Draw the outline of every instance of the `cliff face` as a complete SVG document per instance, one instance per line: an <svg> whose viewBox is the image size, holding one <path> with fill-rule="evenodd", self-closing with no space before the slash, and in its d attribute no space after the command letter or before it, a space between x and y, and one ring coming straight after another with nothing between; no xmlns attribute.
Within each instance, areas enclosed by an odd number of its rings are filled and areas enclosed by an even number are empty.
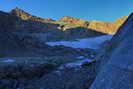
<svg viewBox="0 0 133 89"><path fill-rule="evenodd" d="M114 22L102 22L94 21L90 22L90 25L89 23L88 28L95 29L97 31L109 34L113 34L113 33L117 32L117 30L123 23L127 18L127 16L123 16L125 17L120 18Z"/></svg>
<svg viewBox="0 0 133 89"><path fill-rule="evenodd" d="M110 34L114 32L113 25L112 27L111 23L103 22L92 21L92 23L91 21L88 27L88 28L95 29L97 31L105 33Z"/></svg>
<svg viewBox="0 0 133 89"><path fill-rule="evenodd" d="M66 24L67 24L71 26L83 26L83 27L87 26L87 21L75 18L69 16L65 16L58 21Z"/></svg>
<svg viewBox="0 0 133 89"><path fill-rule="evenodd" d="M123 23L128 17L129 16L125 16L121 18L120 18L114 22L107 22L93 21L88 22L88 21L83 20L67 16L65 16L59 20L59 22L65 24L65 28L64 26L65 29L77 27L79 26L84 27L90 29L92 29L96 31L101 32L108 34L112 34L116 32L117 30Z"/></svg>
<svg viewBox="0 0 133 89"><path fill-rule="evenodd" d="M97 76L90 89L132 89L133 87L133 77L131 75L133 74L133 70L132 65L133 67L133 61L132 57L133 53L132 49L133 49L132 45L133 45L132 41L133 41L132 35L133 33L133 12L121 27L120 27L118 31L112 39L108 45L105 51L101 56L102 57L97 57L97 58L100 62L101 60L100 65L98 68L100 67L100 71L99 71Z"/></svg>

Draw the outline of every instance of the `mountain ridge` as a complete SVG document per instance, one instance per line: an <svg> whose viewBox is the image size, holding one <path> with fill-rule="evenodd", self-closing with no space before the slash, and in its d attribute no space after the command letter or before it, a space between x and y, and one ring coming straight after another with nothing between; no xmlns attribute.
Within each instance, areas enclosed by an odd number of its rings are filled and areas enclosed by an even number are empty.
<svg viewBox="0 0 133 89"><path fill-rule="evenodd" d="M47 19L36 16L30 14L19 8L15 8L13 9L8 13L13 14L19 17L23 20L30 20L42 22L46 22L49 23L47 22L54 23L55 23L55 20L48 18Z"/></svg>
<svg viewBox="0 0 133 89"><path fill-rule="evenodd" d="M21 9L17 8L13 9L8 13L13 14L14 14L21 18L21 19L25 20L29 20L41 22L47 23L58 24L62 26L62 25L64 26L60 29L63 30L61 29L66 30L72 28L80 27L84 27L90 29L92 29L96 31L101 32L108 34L112 34L116 32L117 30L123 23L128 17L129 16L125 16L121 17L115 21L113 22L95 21L97 20L88 21L77 18L76 18L69 16L65 16L61 18L57 21L53 20L54 19L49 19L43 18L36 16L30 14Z"/></svg>

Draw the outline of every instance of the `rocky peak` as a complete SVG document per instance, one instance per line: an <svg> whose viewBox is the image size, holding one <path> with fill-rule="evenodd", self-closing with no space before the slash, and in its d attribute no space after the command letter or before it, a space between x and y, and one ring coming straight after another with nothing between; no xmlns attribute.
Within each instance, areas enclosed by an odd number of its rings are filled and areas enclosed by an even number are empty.
<svg viewBox="0 0 133 89"><path fill-rule="evenodd" d="M81 26L79 27L86 27L84 28L92 29L96 31L108 34L115 34L113 33L117 32L117 30L123 23L128 17L129 16L124 16L120 18L113 22L109 22L97 21L90 21L90 22L76 18L74 18L69 16L65 16L59 20L59 22L65 24L65 28L67 29L77 27Z"/></svg>
<svg viewBox="0 0 133 89"><path fill-rule="evenodd" d="M45 19L40 17L34 16L30 14L19 8L16 8L12 9L10 13L19 17L23 20L29 20L41 22L54 23L56 22L54 20L49 18L50 19Z"/></svg>
<svg viewBox="0 0 133 89"><path fill-rule="evenodd" d="M74 18L69 16L65 16L63 17L58 21L63 22L71 22L77 18Z"/></svg>
<svg viewBox="0 0 133 89"><path fill-rule="evenodd" d="M30 14L19 8L16 8L12 9L10 13L19 17L24 20L27 20L31 18L32 16Z"/></svg>
<svg viewBox="0 0 133 89"><path fill-rule="evenodd" d="M63 23L67 25L67 28L70 28L73 27L71 28L76 27L87 27L88 24L87 21L81 19L75 18L69 16L65 16L58 21L61 23Z"/></svg>

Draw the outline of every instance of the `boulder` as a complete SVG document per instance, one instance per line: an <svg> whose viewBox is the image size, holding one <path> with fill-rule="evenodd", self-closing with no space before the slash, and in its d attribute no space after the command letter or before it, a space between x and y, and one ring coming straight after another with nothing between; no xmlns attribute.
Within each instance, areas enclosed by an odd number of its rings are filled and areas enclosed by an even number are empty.
<svg viewBox="0 0 133 89"><path fill-rule="evenodd" d="M93 69L95 65L95 62L94 64L90 64L88 67L87 65L83 67L69 68L58 69L46 75L45 75L36 81L33 82L27 86L22 87L22 89L24 88L25 89L29 89L27 88L34 89L42 89L40 88L44 89L42 88L46 89L44 88L49 89L87 89L91 84L95 78L95 71Z"/></svg>

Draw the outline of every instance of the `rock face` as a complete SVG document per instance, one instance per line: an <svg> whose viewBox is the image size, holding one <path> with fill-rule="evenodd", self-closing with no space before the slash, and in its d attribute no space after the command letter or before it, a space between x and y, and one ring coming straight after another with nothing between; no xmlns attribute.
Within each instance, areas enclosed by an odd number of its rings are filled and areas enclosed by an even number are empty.
<svg viewBox="0 0 133 89"><path fill-rule="evenodd" d="M114 22L107 22L93 21L87 21L75 18L69 17L70 16L66 16L62 18L59 20L60 23L65 24L65 28L64 26L65 29L77 27L79 26L94 30L95 31L96 31L108 34L112 34L116 32L117 32L117 30L123 23L128 17L126 16L120 18Z"/></svg>
<svg viewBox="0 0 133 89"><path fill-rule="evenodd" d="M132 78L133 70L133 65L132 54L133 56L132 47L132 41L133 41L132 37L133 31L132 32L133 26L133 13L132 13L127 20L120 28L119 30L113 38L112 37L111 43L108 47L107 49L108 49L106 53L100 58L101 62L100 72L98 74L95 80L92 85L89 89L132 89L133 87L133 81L132 83L133 77ZM108 53L109 51L110 55Z"/></svg>
<svg viewBox="0 0 133 89"><path fill-rule="evenodd" d="M114 22L102 22L94 21L90 22L90 25L89 23L88 28L92 29L96 29L94 30L105 33L112 34L116 32L117 32L117 30L123 23L123 22L129 17L125 16L119 19Z"/></svg>
<svg viewBox="0 0 133 89"><path fill-rule="evenodd" d="M85 27L88 25L87 22L87 21L75 18L69 16L65 16L58 21L61 23L68 24L68 27L70 27L70 28L74 26L78 26ZM70 25L71 26L69 26L69 25Z"/></svg>

